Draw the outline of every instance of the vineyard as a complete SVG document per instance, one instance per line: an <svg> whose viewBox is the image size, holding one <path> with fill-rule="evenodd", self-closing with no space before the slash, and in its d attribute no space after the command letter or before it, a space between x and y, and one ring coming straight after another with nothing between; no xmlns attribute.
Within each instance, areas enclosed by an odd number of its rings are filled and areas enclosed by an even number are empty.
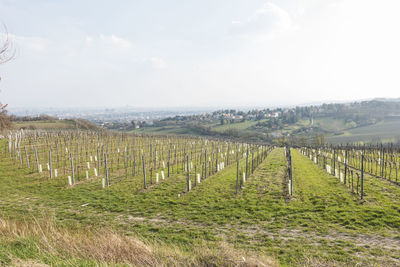
<svg viewBox="0 0 400 267"><path fill-rule="evenodd" d="M394 266L400 264L400 188L398 176L400 150L395 147L382 146L356 147L317 147L285 148L259 144L193 137L153 136L90 131L20 131L11 133L0 142L0 219L0 265L18 265L18 261L50 265L91 266L111 264L132 265L245 265L285 266L302 265L336 266L356 264ZM139 253L134 257L130 252L133 245Z"/></svg>
<svg viewBox="0 0 400 267"><path fill-rule="evenodd" d="M169 137L161 138L129 136L125 135L91 132L67 132L47 133L35 132L31 134L19 133L14 135L10 135L7 148L9 158L19 163L20 168L24 166L34 172L38 172L40 177L56 178L60 175L68 178L68 186L76 186L85 181L98 178L101 182L102 188L126 179L137 177L137 181L132 185L132 189L146 188L158 184L171 176L182 175L187 177L186 188L182 193L188 192L203 180L234 163L237 165L236 192L245 181L248 175L253 173L255 169L265 158L270 151L271 147L189 138L174 138ZM142 182L138 181L142 175ZM246 163L239 164L240 160Z"/></svg>
<svg viewBox="0 0 400 267"><path fill-rule="evenodd" d="M328 173L333 175L340 180L340 182L350 188L351 192L357 194L362 200L364 197L364 176L367 175L377 178L384 179L400 187L398 172L400 165L400 148L387 147L381 146L345 147L307 148L301 148L302 154L314 161L314 163L325 169Z"/></svg>

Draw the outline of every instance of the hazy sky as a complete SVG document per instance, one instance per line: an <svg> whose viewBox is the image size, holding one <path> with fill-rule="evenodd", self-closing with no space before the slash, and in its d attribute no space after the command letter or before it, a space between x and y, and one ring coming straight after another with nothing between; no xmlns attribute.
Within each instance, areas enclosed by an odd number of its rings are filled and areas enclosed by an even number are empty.
<svg viewBox="0 0 400 267"><path fill-rule="evenodd" d="M131 106L161 107L166 106L224 106L283 105L318 101L363 99L375 97L400 97L400 0L277 0L273 1L249 0L117 0L113 1L87 0L0 0L0 19L7 27L17 53L16 58L7 64L0 65L1 89L0 99L12 107L22 107Z"/></svg>

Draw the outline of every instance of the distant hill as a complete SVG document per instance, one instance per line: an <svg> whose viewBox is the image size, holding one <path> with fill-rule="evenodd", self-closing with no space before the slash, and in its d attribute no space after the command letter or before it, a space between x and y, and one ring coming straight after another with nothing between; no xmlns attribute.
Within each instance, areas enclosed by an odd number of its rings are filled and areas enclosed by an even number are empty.
<svg viewBox="0 0 400 267"><path fill-rule="evenodd" d="M70 129L93 130L104 130L100 126L94 123L84 119L74 118L76 119L60 119L46 115L41 115L36 117L31 117L27 116L25 117L21 117L11 116L12 126L15 129L32 129L30 130L39 129Z"/></svg>
<svg viewBox="0 0 400 267"><path fill-rule="evenodd" d="M314 105L290 108L264 109L257 109L244 112L235 109L217 111L198 115L170 117L162 120L154 121L152 125L145 125L133 131L139 133L164 134L175 134L209 136L264 142L273 142L282 138L298 142L312 142L315 136L323 135L329 143L347 143L400 142L400 98L398 99L377 99L350 103Z"/></svg>
<svg viewBox="0 0 400 267"><path fill-rule="evenodd" d="M372 100L376 101L391 102L400 102L400 98L376 98Z"/></svg>
<svg viewBox="0 0 400 267"><path fill-rule="evenodd" d="M266 109L257 109L246 111L228 109L192 115L181 115L155 120L151 123L133 121L124 123L120 122L112 127L105 123L104 128L93 122L83 119L60 119L45 115L33 117L21 117L11 116L14 129L68 129L101 130L108 128L114 130L127 131L140 134L144 133L158 135L189 135L231 139L236 140L273 143L280 142L289 142L297 144L313 143L318 135L329 143L338 144L355 143L400 142L400 99L381 99L348 103L337 103L286 108Z"/></svg>

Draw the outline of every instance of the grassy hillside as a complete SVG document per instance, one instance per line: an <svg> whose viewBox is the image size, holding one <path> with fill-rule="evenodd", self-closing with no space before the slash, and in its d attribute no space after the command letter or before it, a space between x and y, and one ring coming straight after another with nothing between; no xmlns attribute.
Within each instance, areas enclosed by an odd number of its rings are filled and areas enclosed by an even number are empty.
<svg viewBox="0 0 400 267"><path fill-rule="evenodd" d="M330 136L328 140L333 143L344 143L361 142L359 141L368 142L380 142L381 140L385 142L398 142L400 135L400 117L394 117L392 118L386 118L382 121L375 124L345 130L343 134Z"/></svg>
<svg viewBox="0 0 400 267"><path fill-rule="evenodd" d="M48 119L46 120L40 120L34 121L36 120L24 121L15 121L12 125L14 129L32 129L55 130L74 130L79 129L98 130L102 129L97 125L89 121L82 119L64 119L60 120L56 119Z"/></svg>
<svg viewBox="0 0 400 267"><path fill-rule="evenodd" d="M15 122L14 124L14 128L17 129L74 129L75 127L75 123L71 120L49 120L45 121L33 121Z"/></svg>
<svg viewBox="0 0 400 267"><path fill-rule="evenodd" d="M233 129L241 131L242 130L250 130L251 127L257 124L257 122L255 121L243 121L245 122L232 123L228 123L223 125L219 124L218 124L211 128L219 132L222 132L228 130Z"/></svg>
<svg viewBox="0 0 400 267"><path fill-rule="evenodd" d="M283 149L278 148L273 151L248 180L239 195L235 195L236 166L231 166L204 181L190 192L183 194L187 179L181 175L174 175L159 184L142 190L142 176L112 176L110 188L102 189L100 180L95 178L85 179L73 187L67 186L66 175L50 180L46 174L32 173L26 168L15 168L13 160L6 157L0 161L0 219L0 263L6 265L22 263L26 265L40 264L74 266L94 266L98 264L145 265L262 265L273 266L277 264L284 266L305 265L377 265L386 266L400 264L400 216L398 208L400 199L400 187L371 177L366 178L366 199L362 203L333 177L327 174L298 152L293 150L294 178L294 197L288 198L285 176L286 165Z"/></svg>
<svg viewBox="0 0 400 267"><path fill-rule="evenodd" d="M253 121L249 121L234 123L228 123L223 125L215 124L206 125L203 127L209 127L210 131L209 136L221 135L228 137L242 136L244 140L249 140L248 136L256 136L258 140L270 141L274 138L282 136L304 136L311 143L314 136L321 133L325 135L328 142L333 144L344 143L373 142L398 142L400 139L400 117L387 117L378 122L363 126L357 126L352 123L346 123L344 119L330 117L316 118L311 126L309 120L302 120L292 124L285 124L279 129L273 130L269 130L264 127L257 126L261 122ZM166 134L189 135L198 135L196 136L206 135L187 125L184 124L180 125L174 125L159 127L146 127L134 130L135 133L145 133L162 135Z"/></svg>
<svg viewBox="0 0 400 267"><path fill-rule="evenodd" d="M136 129L132 132L139 134L144 134L163 135L200 135L199 133L193 130L188 127L182 126L183 127L175 126L164 126L160 127L147 127Z"/></svg>
<svg viewBox="0 0 400 267"><path fill-rule="evenodd" d="M326 131L333 132L338 132L351 127L350 125L346 124L344 119L340 119L331 117L326 117L322 118L318 118L314 120L314 125L317 126Z"/></svg>
<svg viewBox="0 0 400 267"><path fill-rule="evenodd" d="M145 132L157 134L190 134L240 139L244 141L269 142L281 142L281 138L294 142L298 141L312 143L317 135L324 135L329 143L396 142L400 141L399 129L400 117L400 105L398 101L373 100L368 101L340 104L326 104L315 106L270 109L242 111L236 110L220 110L199 115L181 116L172 117L156 121L151 125L144 124L137 132Z"/></svg>

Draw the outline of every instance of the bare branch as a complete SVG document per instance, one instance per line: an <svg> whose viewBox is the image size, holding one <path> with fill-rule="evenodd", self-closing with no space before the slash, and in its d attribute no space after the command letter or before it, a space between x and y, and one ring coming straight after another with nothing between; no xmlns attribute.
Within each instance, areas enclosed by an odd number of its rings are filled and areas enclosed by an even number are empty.
<svg viewBox="0 0 400 267"><path fill-rule="evenodd" d="M3 43L0 47L0 64L6 63L7 62L11 60L15 57L15 49L12 48L12 45L9 39L8 30L7 32L7 28L3 23L3 26L5 30L5 39Z"/></svg>

